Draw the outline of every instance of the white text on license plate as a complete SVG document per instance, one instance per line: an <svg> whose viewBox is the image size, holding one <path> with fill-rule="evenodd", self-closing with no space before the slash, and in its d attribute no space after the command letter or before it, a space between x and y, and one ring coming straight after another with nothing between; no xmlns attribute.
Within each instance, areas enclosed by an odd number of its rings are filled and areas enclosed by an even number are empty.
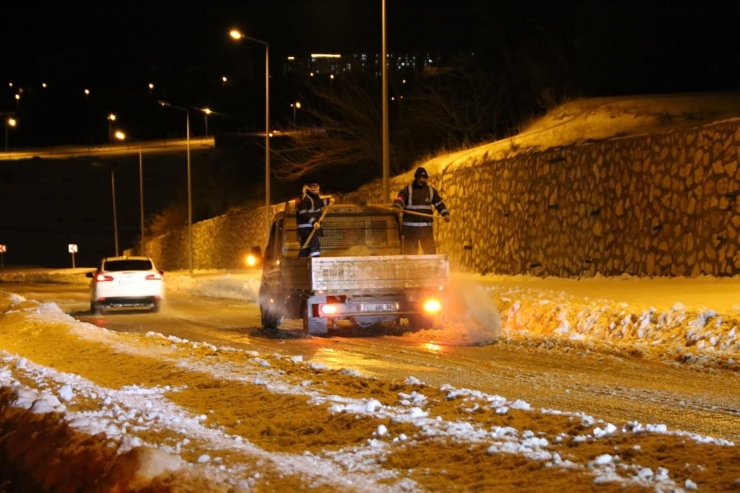
<svg viewBox="0 0 740 493"><path fill-rule="evenodd" d="M392 311L396 311L396 303L372 303L366 305L366 311L375 312Z"/></svg>

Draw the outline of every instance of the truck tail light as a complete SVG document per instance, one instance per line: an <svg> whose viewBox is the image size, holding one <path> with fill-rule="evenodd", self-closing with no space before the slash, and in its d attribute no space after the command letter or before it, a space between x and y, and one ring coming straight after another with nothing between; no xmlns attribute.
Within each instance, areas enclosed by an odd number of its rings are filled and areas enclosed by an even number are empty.
<svg viewBox="0 0 740 493"><path fill-rule="evenodd" d="M431 314L439 312L441 309L441 304L438 299L430 298L425 300L423 306L424 311Z"/></svg>
<svg viewBox="0 0 740 493"><path fill-rule="evenodd" d="M326 304L322 306L321 307L321 312L326 315L331 315L336 314L337 310L337 307L333 304Z"/></svg>

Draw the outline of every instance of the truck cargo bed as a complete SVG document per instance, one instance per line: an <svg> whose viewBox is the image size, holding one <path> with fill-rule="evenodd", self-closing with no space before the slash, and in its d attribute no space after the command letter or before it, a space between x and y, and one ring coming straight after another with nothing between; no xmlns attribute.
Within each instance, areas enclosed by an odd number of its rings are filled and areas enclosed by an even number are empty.
<svg viewBox="0 0 740 493"><path fill-rule="evenodd" d="M313 291L325 291L335 293L352 293L412 289L433 289L447 285L449 277L449 264L445 255L416 255L412 256L396 255L386 256L338 257L320 257L311 259L310 284Z"/></svg>

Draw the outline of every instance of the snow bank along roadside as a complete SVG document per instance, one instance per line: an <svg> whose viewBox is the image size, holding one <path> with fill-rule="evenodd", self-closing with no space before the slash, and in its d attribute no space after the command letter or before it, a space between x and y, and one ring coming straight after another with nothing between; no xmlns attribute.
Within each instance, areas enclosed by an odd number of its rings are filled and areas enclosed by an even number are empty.
<svg viewBox="0 0 740 493"><path fill-rule="evenodd" d="M614 485L614 492L625 486L649 487L655 491L674 491L712 482L720 470L740 476L740 467L727 451L733 443L687 433L667 431L664 425L601 422L583 414L532 408L525 402L446 385L432 389L410 375L405 382L393 383L369 379L350 369L331 369L294 358L215 347L151 333L144 336L114 333L70 318L54 304L42 304L2 293L0 341L5 349L0 355L0 421L2 462L44 490L57 490L64 486L100 491L169 491L185 485L204 491L290 490L311 487L327 491L437 491L441 489L475 489L493 482L521 490L522 481L530 491L590 491L594 484ZM681 451L666 458L665 449Z"/></svg>
<svg viewBox="0 0 740 493"><path fill-rule="evenodd" d="M580 298L564 292L547 292L525 284L518 286L498 287L494 285L489 288L494 297L499 299L498 306L502 313L503 331L509 336L529 344L546 344L571 342L580 343L609 352L613 351L672 362L700 365L739 370L740 342L738 331L740 312L737 307L721 312L702 305L687 306L677 301L668 309L641 303L612 302L596 298ZM675 283L683 283L676 291L678 299L682 290L693 283L678 278ZM734 298L737 291L728 286L727 294ZM594 284L594 294L599 295L599 282Z"/></svg>

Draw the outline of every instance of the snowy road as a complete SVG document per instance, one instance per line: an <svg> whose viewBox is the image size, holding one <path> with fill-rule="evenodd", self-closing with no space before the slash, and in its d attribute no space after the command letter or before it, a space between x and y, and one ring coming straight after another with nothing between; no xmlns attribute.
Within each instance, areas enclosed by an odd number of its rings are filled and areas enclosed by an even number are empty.
<svg viewBox="0 0 740 493"><path fill-rule="evenodd" d="M617 352L611 348L579 343L551 344L525 339L507 339L483 346L458 346L437 344L429 338L435 334L303 338L295 321L278 335L266 334L259 329L259 310L255 303L201 297L183 293L170 295L162 312L157 314L127 312L94 316L88 310L87 287L61 284L11 284L2 287L30 299L55 302L66 312L83 321L120 332L143 333L154 331L188 340L257 351L263 354L299 355L306 361L321 363L333 368L352 368L384 380L404 379L413 375L434 386L449 384L459 388L468 388L513 399L524 399L534 407L586 413L599 419L618 423L633 419L646 423L664 423L670 428L736 441L740 440L740 376L737 371L662 362Z"/></svg>

